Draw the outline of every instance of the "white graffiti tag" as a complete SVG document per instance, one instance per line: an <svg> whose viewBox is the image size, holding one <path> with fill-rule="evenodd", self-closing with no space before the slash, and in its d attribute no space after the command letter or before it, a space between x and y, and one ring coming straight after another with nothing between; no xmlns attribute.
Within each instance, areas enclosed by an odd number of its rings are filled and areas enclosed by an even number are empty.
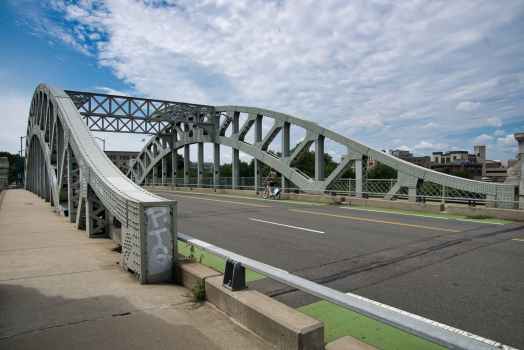
<svg viewBox="0 0 524 350"><path fill-rule="evenodd" d="M170 242L169 228L170 220L167 208L163 207L154 207L147 209L146 213L148 217L148 230L147 234L148 238L148 252L150 257L149 264L149 268L150 274L154 274L162 272L170 268L171 266L172 254L171 249L164 245L163 241ZM155 237L157 241L156 245L149 240L154 237Z"/></svg>

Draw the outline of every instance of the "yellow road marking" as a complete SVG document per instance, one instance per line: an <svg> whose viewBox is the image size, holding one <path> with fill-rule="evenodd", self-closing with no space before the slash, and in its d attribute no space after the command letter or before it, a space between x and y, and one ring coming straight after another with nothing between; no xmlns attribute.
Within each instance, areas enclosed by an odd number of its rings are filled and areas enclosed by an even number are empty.
<svg viewBox="0 0 524 350"><path fill-rule="evenodd" d="M459 232L461 231L439 228L423 226L408 224L393 222L384 221L369 219L355 217L345 216L330 214L314 212L306 211L299 210L289 209L290 211L301 212L311 214L323 215L328 216L344 218L357 220L374 222L405 226L420 228L438 230L452 232Z"/></svg>
<svg viewBox="0 0 524 350"><path fill-rule="evenodd" d="M271 208L271 206L260 205L252 204L237 202L228 201L205 198L204 198L189 196L178 195L163 193L155 193L153 194L162 195L166 195L180 197L197 199L204 200L221 202L238 204L252 206L262 207Z"/></svg>
<svg viewBox="0 0 524 350"><path fill-rule="evenodd" d="M524 239L520 239L514 238L516 239L511 239L514 240L519 241L523 241L524 243Z"/></svg>

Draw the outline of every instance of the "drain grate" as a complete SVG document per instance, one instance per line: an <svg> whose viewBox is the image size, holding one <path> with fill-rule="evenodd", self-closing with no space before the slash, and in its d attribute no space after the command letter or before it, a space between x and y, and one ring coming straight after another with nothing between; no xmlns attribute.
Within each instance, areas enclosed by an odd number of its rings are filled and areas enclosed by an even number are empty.
<svg viewBox="0 0 524 350"><path fill-rule="evenodd" d="M25 205L33 205L33 203L25 203Z"/></svg>

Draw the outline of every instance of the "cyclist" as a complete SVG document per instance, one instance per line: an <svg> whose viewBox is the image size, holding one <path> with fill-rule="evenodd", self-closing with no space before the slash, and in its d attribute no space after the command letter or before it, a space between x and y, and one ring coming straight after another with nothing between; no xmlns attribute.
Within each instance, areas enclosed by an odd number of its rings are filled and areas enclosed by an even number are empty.
<svg viewBox="0 0 524 350"><path fill-rule="evenodd" d="M270 192L270 196L273 196L273 187L277 185L278 183L278 177L276 172L274 168L272 166L268 175L265 181L269 181L268 180L271 176L271 181L269 182Z"/></svg>

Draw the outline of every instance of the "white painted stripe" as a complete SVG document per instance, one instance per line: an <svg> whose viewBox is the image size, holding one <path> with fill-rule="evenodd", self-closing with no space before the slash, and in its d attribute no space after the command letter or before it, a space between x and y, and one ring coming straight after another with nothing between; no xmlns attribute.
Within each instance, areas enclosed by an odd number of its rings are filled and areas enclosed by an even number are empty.
<svg viewBox="0 0 524 350"><path fill-rule="evenodd" d="M446 325L408 312L387 305L367 298L349 292L345 294L347 294L361 300L365 301L392 311L398 312L407 316L411 317L420 321L428 323L447 330L452 331L477 340L493 346L500 347L507 350L518 350L513 348L491 340L487 339L465 331L452 327Z"/></svg>
<svg viewBox="0 0 524 350"><path fill-rule="evenodd" d="M358 210L365 211L376 212L393 214L402 215L415 216L422 217L426 217L438 219L443 219L447 220L449 218L437 217L423 215L413 214L400 213L385 211L376 210L364 209L356 208L344 207L340 208L343 209Z"/></svg>
<svg viewBox="0 0 524 350"><path fill-rule="evenodd" d="M287 225L271 222L261 220L250 218L250 220L252 220L267 223L282 226L297 229L314 232L319 233L320 233L324 234L325 232L309 229L303 228Z"/></svg>
<svg viewBox="0 0 524 350"><path fill-rule="evenodd" d="M340 209L347 209L356 210L367 211L385 213L403 215L414 216L431 218L448 220L449 218L440 217L436 217L427 215L411 214L401 213L397 213L393 212L376 210L364 209L356 208L344 207ZM476 220L456 219L451 219L454 220L481 223L490 224L503 225L505 224L499 223L495 223Z"/></svg>
<svg viewBox="0 0 524 350"><path fill-rule="evenodd" d="M496 223L488 222L477 220L458 219L454 219L460 221L472 222L479 223L491 224L500 225L505 225L501 223Z"/></svg>

